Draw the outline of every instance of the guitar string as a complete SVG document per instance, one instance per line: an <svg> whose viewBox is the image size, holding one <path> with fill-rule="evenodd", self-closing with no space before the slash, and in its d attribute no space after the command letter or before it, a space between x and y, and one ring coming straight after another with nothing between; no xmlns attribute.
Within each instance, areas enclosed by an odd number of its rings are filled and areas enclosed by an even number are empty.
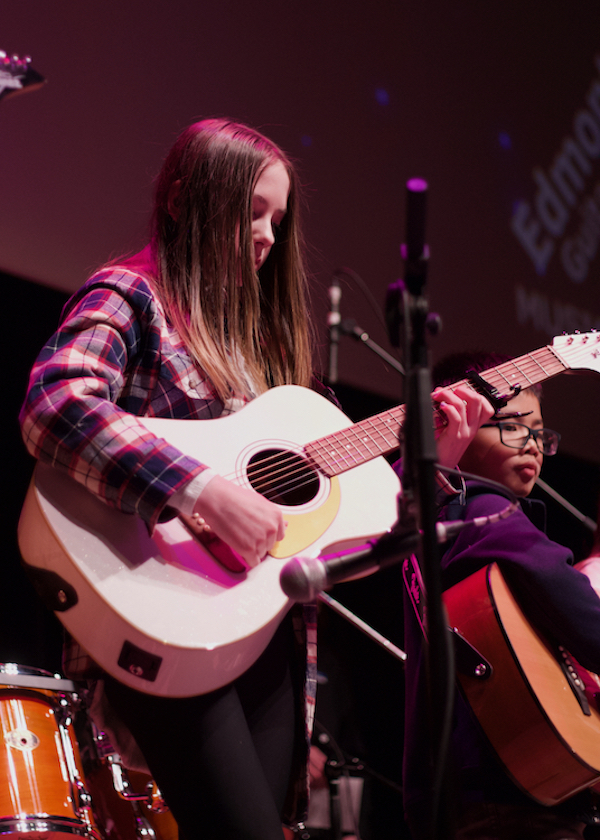
<svg viewBox="0 0 600 840"><path fill-rule="evenodd" d="M376 454L367 447L363 440L351 441L343 449L340 444L336 446L320 441L306 445L301 452L285 452L267 457L251 473L251 485L268 498L268 492L288 493L302 488L315 481L315 476L322 473L328 477L332 477L390 451L399 446L397 435L392 443L382 434L382 429L389 433L389 429L385 424L381 424L380 435L386 442L385 449L378 445ZM248 470L234 472L224 477L246 484ZM310 456L311 449L315 452L317 459ZM374 440L372 435L369 439L372 444ZM316 461L321 460L321 466Z"/></svg>
<svg viewBox="0 0 600 840"><path fill-rule="evenodd" d="M388 426L380 422L378 431L386 443L385 448L377 447L378 451L374 454L362 440L351 441L344 449L340 444L334 447L322 440L307 444L301 452L285 452L269 456L260 462L260 466L252 470L250 484L259 492L268 497L269 492L281 494L299 490L315 481L317 475L324 474L328 477L332 477L391 451L399 445L397 435L392 442L383 432L389 433ZM236 471L223 477L236 482L247 484L248 470ZM317 459L310 456L311 449L315 452ZM373 443L374 439L372 435L369 440ZM316 460L322 461L320 466Z"/></svg>

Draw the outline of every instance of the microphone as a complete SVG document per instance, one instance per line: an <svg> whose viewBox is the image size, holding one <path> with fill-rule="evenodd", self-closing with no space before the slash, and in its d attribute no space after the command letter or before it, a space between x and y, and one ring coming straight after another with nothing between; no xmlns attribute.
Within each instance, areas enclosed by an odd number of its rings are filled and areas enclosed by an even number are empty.
<svg viewBox="0 0 600 840"><path fill-rule="evenodd" d="M337 583L364 572L376 571L398 562L415 552L420 536L417 531L399 536L390 531L379 539L370 540L360 546L316 558L294 557L285 564L280 573L280 584L283 591L288 597L297 602L306 602L314 600L319 593Z"/></svg>
<svg viewBox="0 0 600 840"><path fill-rule="evenodd" d="M338 379L338 348L340 333L340 326L341 318L340 311L341 289L338 277L334 274L328 292L330 303L330 308L327 319L327 323L329 328L329 363L328 380L329 384L335 384Z"/></svg>
<svg viewBox="0 0 600 840"><path fill-rule="evenodd" d="M407 203L405 258L410 261L420 259L427 255L427 246L425 242L425 231L428 185L425 180L418 178L411 178L406 184L407 191L406 195Z"/></svg>
<svg viewBox="0 0 600 840"><path fill-rule="evenodd" d="M425 242L425 227L427 203L428 184L424 179L414 178L406 182L406 196L407 200L406 211L406 243L401 246L401 255L405 263L405 284L410 293L414 295L420 295L426 279L429 249Z"/></svg>
<svg viewBox="0 0 600 840"><path fill-rule="evenodd" d="M365 572L375 572L399 562L417 551L421 534L416 530L399 532L392 530L359 546L316 558L294 557L283 566L280 573L280 585L285 595L296 602L307 602L315 600L320 593L334 585ZM436 523L436 533L438 545L442 545L455 537L464 529L470 526L477 528L495 524L512 515L520 506L516 498L496 513L467 520L455 520Z"/></svg>

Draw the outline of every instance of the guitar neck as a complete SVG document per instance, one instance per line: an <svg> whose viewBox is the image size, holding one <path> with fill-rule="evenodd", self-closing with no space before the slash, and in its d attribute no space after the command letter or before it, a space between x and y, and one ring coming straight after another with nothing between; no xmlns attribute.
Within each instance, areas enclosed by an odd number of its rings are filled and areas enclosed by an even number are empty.
<svg viewBox="0 0 600 840"><path fill-rule="evenodd" d="M305 453L327 476L333 477L378 457L387 455L397 450L406 412L405 406L397 406L340 431L305 445ZM552 347L547 346L488 370L480 374L485 381L500 393L508 393L518 384L524 389L564 372L569 366L560 359ZM436 430L446 425L443 412L434 410L434 423ZM460 385L473 386L465 379L450 386L453 390Z"/></svg>

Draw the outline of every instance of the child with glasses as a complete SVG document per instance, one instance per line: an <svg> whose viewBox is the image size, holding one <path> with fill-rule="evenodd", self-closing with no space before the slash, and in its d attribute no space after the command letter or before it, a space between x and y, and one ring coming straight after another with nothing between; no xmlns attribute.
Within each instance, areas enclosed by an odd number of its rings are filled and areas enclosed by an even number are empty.
<svg viewBox="0 0 600 840"><path fill-rule="evenodd" d="M451 501L441 515L446 520L468 520L493 515L506 508L511 493L520 500L520 509L506 519L481 527L467 526L444 551L441 560L444 590L495 561L531 624L548 639L563 646L588 670L600 672L600 600L583 574L573 568L572 552L547 538L544 532L545 509L542 503L527 499L542 468L543 459L556 453L561 436L543 426L540 386L523 389L479 429L459 463L461 470L498 482L503 487L493 488L480 481L467 480L464 496ZM493 752L462 695L456 692L451 745L450 773L457 840L561 840L597 836L589 833L598 816L587 790L552 808L539 804L515 785ZM407 688L404 769L405 812L414 840L431 838L430 777L426 690L422 665L422 635L411 607L405 610L407 663L406 670ZM505 356L477 353L450 357L433 370L436 385L448 385L464 378L471 369L482 373L508 360Z"/></svg>

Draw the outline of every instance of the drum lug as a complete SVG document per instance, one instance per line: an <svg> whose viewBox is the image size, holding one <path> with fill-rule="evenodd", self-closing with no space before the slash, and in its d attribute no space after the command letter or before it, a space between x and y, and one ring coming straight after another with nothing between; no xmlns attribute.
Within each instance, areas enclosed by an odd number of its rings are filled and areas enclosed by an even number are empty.
<svg viewBox="0 0 600 840"><path fill-rule="evenodd" d="M127 801L148 801L148 793L137 793L132 790L127 772L118 755L113 753L107 756L108 764L111 772L114 788L119 797Z"/></svg>
<svg viewBox="0 0 600 840"><path fill-rule="evenodd" d="M60 707L62 707L63 718L66 723L57 720L58 728L60 734L67 766L73 806L77 815L86 825L86 833L93 837L97 837L92 816L92 798L82 780L75 758L72 745L67 727L71 725L72 719L72 708L67 699L63 697L60 701Z"/></svg>
<svg viewBox="0 0 600 840"><path fill-rule="evenodd" d="M92 808L92 798L89 792L82 782L81 780L76 780L75 784L77 800L77 807L79 811L90 812Z"/></svg>
<svg viewBox="0 0 600 840"><path fill-rule="evenodd" d="M67 728L71 726L73 719L73 707L72 702L74 698L77 699L74 694L71 698L65 694L57 693L54 705L55 715L58 725Z"/></svg>
<svg viewBox="0 0 600 840"><path fill-rule="evenodd" d="M118 754L113 753L107 757L112 776L114 787L119 797L127 801L134 802L142 802L152 811L156 813L161 813L169 809L167 806L154 783L150 781L146 786L145 792L139 794L133 790L130 782L126 768L124 767Z"/></svg>
<svg viewBox="0 0 600 840"><path fill-rule="evenodd" d="M76 811L81 820L85 823L86 827L85 833L92 840L104 840L103 836L96 827L93 820L93 815L92 798L89 792L81 780L77 779L75 784L77 799Z"/></svg>
<svg viewBox="0 0 600 840"><path fill-rule="evenodd" d="M119 754L113 753L107 756L108 765L111 772L114 788L120 798L132 803L136 829L136 837L140 840L157 840L156 832L140 811L137 803L142 802L152 810L152 796L153 786L152 782L148 783L145 793L137 793L132 789L126 768L122 764Z"/></svg>
<svg viewBox="0 0 600 840"><path fill-rule="evenodd" d="M155 782L151 781L146 785L147 798L147 806L152 813L161 814L170 810Z"/></svg>

